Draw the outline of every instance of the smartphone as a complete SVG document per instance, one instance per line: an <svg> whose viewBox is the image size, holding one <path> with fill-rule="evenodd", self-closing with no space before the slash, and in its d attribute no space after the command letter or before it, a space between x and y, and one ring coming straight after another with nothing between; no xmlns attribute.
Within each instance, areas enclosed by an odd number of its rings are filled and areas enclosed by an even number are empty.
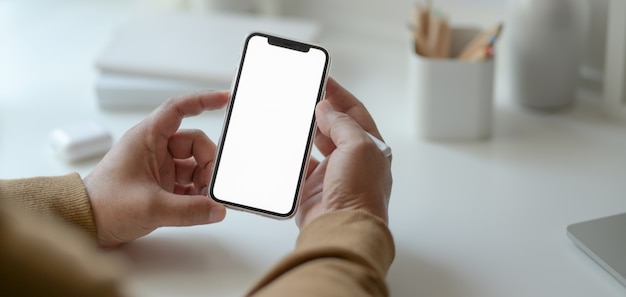
<svg viewBox="0 0 626 297"><path fill-rule="evenodd" d="M239 66L234 82L214 165L208 193L212 199L229 207L277 218L289 218L295 214L301 189L305 176L316 126L314 113L316 104L323 99L330 60L328 52L322 47L261 33L252 33L246 39Z"/></svg>

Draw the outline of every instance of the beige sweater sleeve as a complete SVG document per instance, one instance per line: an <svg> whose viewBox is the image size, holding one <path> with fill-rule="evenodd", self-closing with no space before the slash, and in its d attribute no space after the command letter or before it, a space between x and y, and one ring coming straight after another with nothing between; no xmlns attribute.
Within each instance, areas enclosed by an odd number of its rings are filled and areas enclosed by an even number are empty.
<svg viewBox="0 0 626 297"><path fill-rule="evenodd" d="M94 244L87 241L70 227L58 222L59 217L95 238L96 232L88 197L78 173L64 176L7 181L0 181L0 261L6 269L0 269L0 292L12 292L11 296L119 296L118 288L121 271L116 261L111 261L111 255L99 253ZM341 211L325 215L311 222L300 234L295 249L273 268L250 290L249 295L260 296L388 296L385 278L394 256L394 246L392 237L385 223L373 215L359 211Z"/></svg>
<svg viewBox="0 0 626 297"><path fill-rule="evenodd" d="M360 211L340 211L325 215L315 220L300 233L295 250L272 269L251 289L248 295L255 296L389 296L385 279L395 254L393 239L387 226L382 220L368 213Z"/></svg>
<svg viewBox="0 0 626 297"><path fill-rule="evenodd" d="M78 227L95 240L96 236L96 229L89 199L80 175L75 172L69 175L50 177L41 177L24 179L8 180L0 180L0 203L19 208L45 218L60 218L69 223Z"/></svg>
<svg viewBox="0 0 626 297"><path fill-rule="evenodd" d="M95 243L95 228L88 198L78 173L59 177L45 177L7 181L0 181L0 261L2 267L0 274L0 296L82 296L115 297L120 296L118 284L124 268L115 256L100 252Z"/></svg>

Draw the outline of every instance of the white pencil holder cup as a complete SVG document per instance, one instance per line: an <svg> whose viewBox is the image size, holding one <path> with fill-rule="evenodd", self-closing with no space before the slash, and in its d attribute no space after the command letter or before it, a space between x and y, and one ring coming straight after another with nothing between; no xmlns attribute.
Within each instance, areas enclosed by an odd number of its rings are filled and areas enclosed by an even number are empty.
<svg viewBox="0 0 626 297"><path fill-rule="evenodd" d="M475 140L486 139L491 136L492 124L494 65L493 59L489 59L477 61L467 61L455 59L438 59L425 57L415 53L411 46L409 69L409 97L418 133L422 137L433 140ZM477 29L467 28L451 28L451 56L456 57L465 46L481 31Z"/></svg>

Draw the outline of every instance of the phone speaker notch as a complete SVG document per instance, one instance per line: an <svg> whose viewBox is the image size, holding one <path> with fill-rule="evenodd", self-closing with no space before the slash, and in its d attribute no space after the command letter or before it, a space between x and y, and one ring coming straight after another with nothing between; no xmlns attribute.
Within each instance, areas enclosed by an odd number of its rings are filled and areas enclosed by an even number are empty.
<svg viewBox="0 0 626 297"><path fill-rule="evenodd" d="M307 52L310 50L310 46L306 44L294 41L281 38L273 36L269 36L268 39L268 43L272 45L281 47L291 49L302 52Z"/></svg>

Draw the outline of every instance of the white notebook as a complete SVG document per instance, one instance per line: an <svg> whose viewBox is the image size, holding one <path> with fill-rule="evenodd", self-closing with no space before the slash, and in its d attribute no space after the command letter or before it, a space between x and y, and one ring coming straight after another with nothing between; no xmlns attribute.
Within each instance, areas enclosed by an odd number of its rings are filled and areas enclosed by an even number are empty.
<svg viewBox="0 0 626 297"><path fill-rule="evenodd" d="M95 84L95 89L98 101L98 105L103 109L114 110L152 110L167 100L168 98L204 90L226 90L230 87L228 83L213 83L166 78L120 74L102 73L98 77Z"/></svg>
<svg viewBox="0 0 626 297"><path fill-rule="evenodd" d="M319 25L315 22L295 19L277 18L266 18L258 16L238 14L210 13L165 13L158 14L138 16L114 32L112 38L94 64L102 71L110 73L139 75L225 84L229 84L235 72L245 37L250 33L255 31L269 33L306 42L314 42L319 31Z"/></svg>

